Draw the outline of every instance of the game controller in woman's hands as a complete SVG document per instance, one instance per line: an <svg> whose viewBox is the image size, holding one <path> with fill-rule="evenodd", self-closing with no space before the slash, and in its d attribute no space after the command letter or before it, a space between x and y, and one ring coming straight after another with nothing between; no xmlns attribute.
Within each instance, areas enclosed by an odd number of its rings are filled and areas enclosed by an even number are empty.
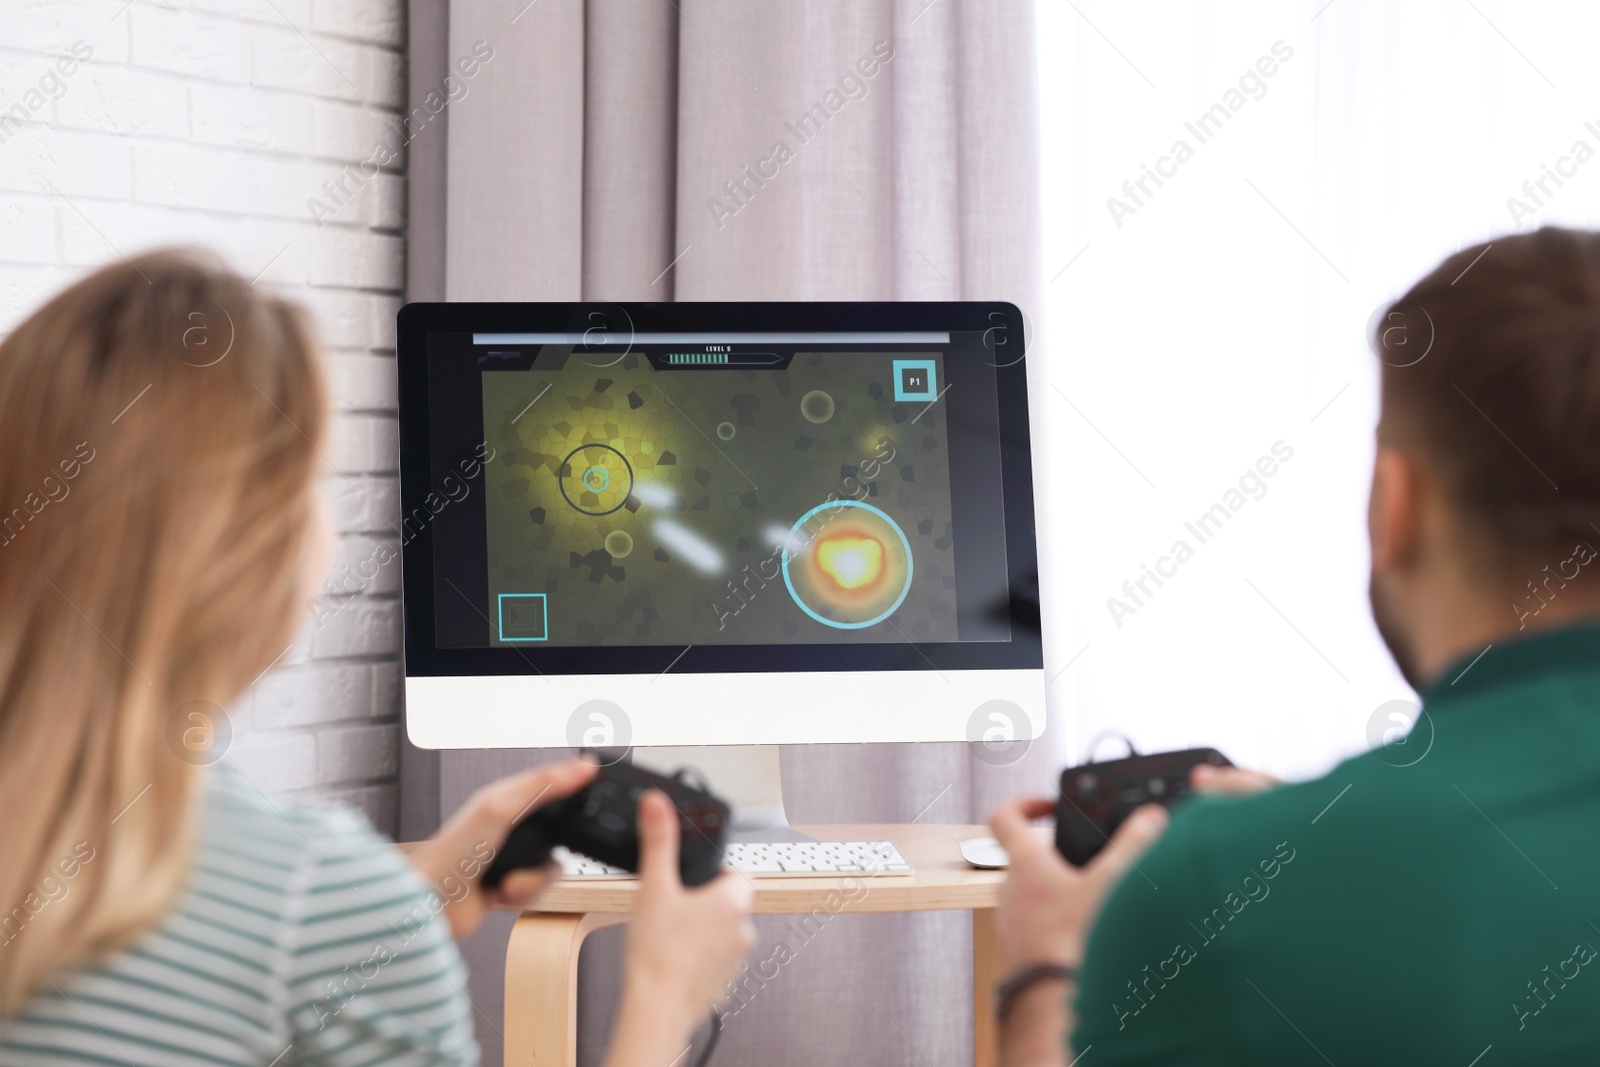
<svg viewBox="0 0 1600 1067"><path fill-rule="evenodd" d="M639 866L638 808L640 799L652 788L665 794L679 812L680 831L679 868L683 885L696 887L714 878L722 866L725 836L730 815L728 805L709 792L697 789L678 778L660 775L628 763L617 763L600 767L593 781L575 794L540 807L517 824L482 877L483 886L493 889L510 871L545 865L554 846L560 845L601 862L636 872Z"/></svg>

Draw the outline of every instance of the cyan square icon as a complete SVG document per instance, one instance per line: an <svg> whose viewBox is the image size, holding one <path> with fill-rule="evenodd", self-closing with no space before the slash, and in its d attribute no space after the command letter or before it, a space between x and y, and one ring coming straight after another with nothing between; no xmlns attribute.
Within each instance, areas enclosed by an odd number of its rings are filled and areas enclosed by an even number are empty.
<svg viewBox="0 0 1600 1067"><path fill-rule="evenodd" d="M499 639L504 642L527 642L544 641L548 639L548 615L546 593L500 593L497 600Z"/></svg>
<svg viewBox="0 0 1600 1067"><path fill-rule="evenodd" d="M929 359L898 359L893 362L895 401L932 401L937 398L936 361Z"/></svg>

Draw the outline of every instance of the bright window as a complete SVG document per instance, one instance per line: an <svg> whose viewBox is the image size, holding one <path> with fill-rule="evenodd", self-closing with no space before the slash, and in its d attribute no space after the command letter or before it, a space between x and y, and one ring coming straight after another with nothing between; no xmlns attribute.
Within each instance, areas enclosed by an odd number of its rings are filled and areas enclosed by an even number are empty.
<svg viewBox="0 0 1600 1067"><path fill-rule="evenodd" d="M1038 41L1042 104L1046 298L1035 341L1048 383L1037 405L1046 449L1042 551L1052 626L1052 698L1067 717L1062 756L1080 760L1101 731L1124 732L1144 751L1213 743L1240 763L1303 778L1365 748L1375 708L1413 694L1393 668L1367 613L1365 504L1376 409L1377 364L1363 337L1372 312L1457 248L1542 223L1600 227L1600 72L1591 53L1600 32L1597 4L1505 0L1126 3L1040 0Z"/></svg>

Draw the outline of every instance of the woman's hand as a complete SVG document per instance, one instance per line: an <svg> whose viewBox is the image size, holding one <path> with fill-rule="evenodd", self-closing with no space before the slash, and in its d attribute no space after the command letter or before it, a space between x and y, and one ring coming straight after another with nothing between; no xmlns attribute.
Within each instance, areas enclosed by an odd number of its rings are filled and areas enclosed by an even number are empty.
<svg viewBox="0 0 1600 1067"><path fill-rule="evenodd" d="M478 789L434 836L409 853L413 865L441 895L444 913L457 940L475 931L491 907L525 909L532 905L559 873L554 864L509 873L495 890L485 890L479 879L500 850L513 826L539 807L574 793L592 781L596 765L576 758L502 778Z"/></svg>
<svg viewBox="0 0 1600 1067"><path fill-rule="evenodd" d="M749 917L752 889L746 877L729 870L699 888L685 889L679 877L679 820L667 797L653 790L641 800L638 816L641 844L639 903L628 932L623 997L607 1067L662 1067L682 1056L691 1034L721 996L756 940Z"/></svg>

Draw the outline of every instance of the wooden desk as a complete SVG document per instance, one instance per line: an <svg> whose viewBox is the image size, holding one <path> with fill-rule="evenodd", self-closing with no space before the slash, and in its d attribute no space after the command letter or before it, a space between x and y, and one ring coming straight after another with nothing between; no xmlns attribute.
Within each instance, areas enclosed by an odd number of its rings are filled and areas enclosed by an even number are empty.
<svg viewBox="0 0 1600 1067"><path fill-rule="evenodd" d="M990 834L980 825L868 825L808 825L797 829L817 839L841 841L890 840L916 869L914 877L845 876L841 878L752 877L754 914L808 914L830 894L853 888L858 899L848 902L839 914L972 910L975 1065L989 1067L994 1063L995 1037L992 997L999 964L992 922L1003 872L973 870L960 858L959 841ZM540 911L523 913L515 923L507 949L504 1012L505 1064L576 1064L577 977L579 952L589 932L627 922L639 888L635 880L568 881L557 883L540 899ZM860 897L856 878L867 879L868 891Z"/></svg>

